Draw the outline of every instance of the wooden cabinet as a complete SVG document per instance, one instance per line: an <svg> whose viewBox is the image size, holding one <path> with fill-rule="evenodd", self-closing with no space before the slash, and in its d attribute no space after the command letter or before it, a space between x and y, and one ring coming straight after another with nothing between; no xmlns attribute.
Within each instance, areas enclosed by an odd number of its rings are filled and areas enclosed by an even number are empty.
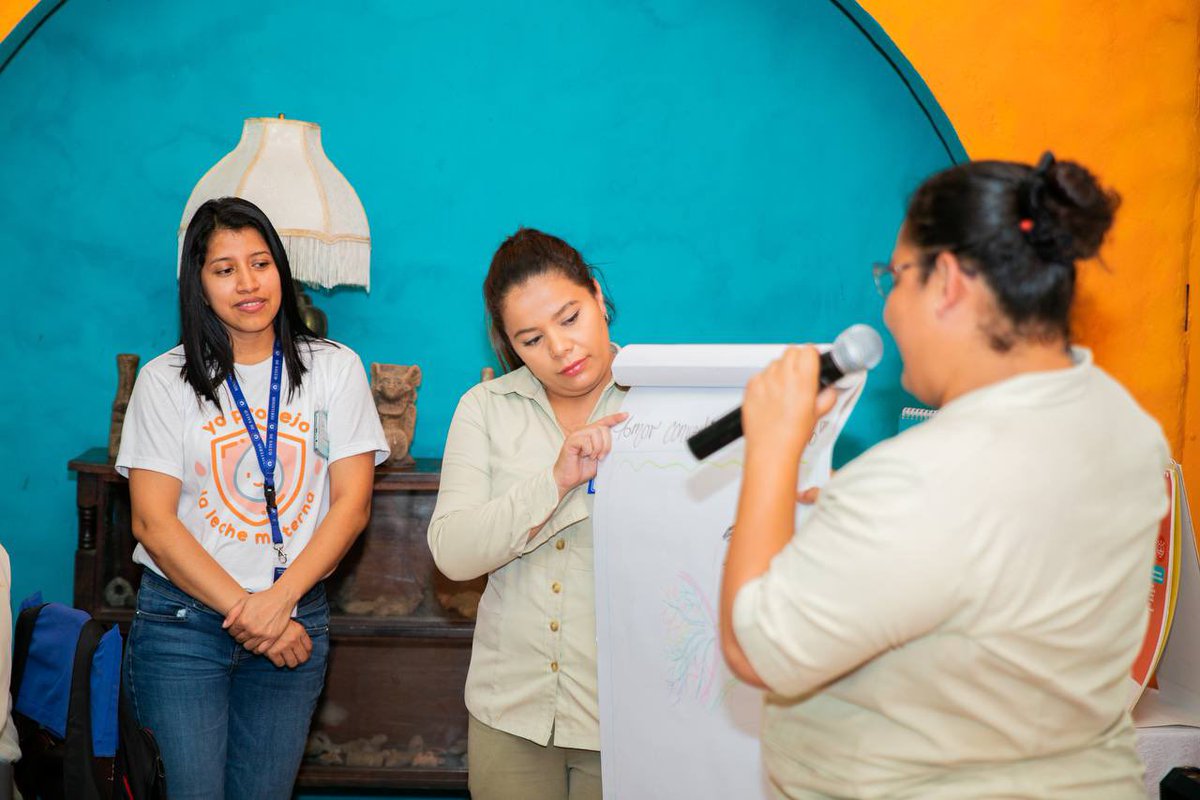
<svg viewBox="0 0 1200 800"><path fill-rule="evenodd" d="M465 745L467 726L463 687L469 662L474 610L484 582L455 583L436 571L426 544L426 529L437 495L440 460L419 459L413 469L377 469L371 523L327 585L331 608L331 647L326 684L314 719L309 751L297 785L315 787L457 789L466 787ZM77 476L78 538L75 567L75 604L100 620L128 627L142 567L133 565L128 482L116 473L103 448L90 450L68 463Z"/></svg>

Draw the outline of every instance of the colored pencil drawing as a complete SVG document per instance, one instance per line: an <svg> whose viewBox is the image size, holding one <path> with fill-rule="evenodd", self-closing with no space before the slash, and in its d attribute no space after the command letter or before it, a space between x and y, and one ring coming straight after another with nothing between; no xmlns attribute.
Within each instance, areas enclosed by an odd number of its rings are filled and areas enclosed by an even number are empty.
<svg viewBox="0 0 1200 800"><path fill-rule="evenodd" d="M664 591L664 604L666 681L672 704L676 705L686 700L697 702L711 710L720 706L726 694L735 682L723 663L719 645L718 622L715 607L709 594L691 574L680 571L674 584Z"/></svg>

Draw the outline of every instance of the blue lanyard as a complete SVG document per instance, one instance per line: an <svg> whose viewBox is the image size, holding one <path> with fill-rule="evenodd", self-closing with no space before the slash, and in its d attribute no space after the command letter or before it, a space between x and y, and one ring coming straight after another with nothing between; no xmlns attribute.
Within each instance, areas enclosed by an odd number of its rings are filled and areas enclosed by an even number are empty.
<svg viewBox="0 0 1200 800"><path fill-rule="evenodd" d="M264 497L272 532L272 540L279 564L287 564L287 556L283 548L283 538L279 524L274 477L276 458L277 433L283 357L280 342L276 339L273 352L267 423L267 436L265 444L260 435L251 410L232 371L226 378L226 385L237 406L254 448L263 478Z"/></svg>

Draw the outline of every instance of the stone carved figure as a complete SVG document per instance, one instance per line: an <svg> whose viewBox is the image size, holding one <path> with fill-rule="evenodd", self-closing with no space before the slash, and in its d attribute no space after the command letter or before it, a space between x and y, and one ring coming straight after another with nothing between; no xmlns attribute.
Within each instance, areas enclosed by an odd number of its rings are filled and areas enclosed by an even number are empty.
<svg viewBox="0 0 1200 800"><path fill-rule="evenodd" d="M110 428L108 442L108 454L110 459L115 458L119 450L124 419L133 388L140 357L135 354L117 354L118 383L116 395L112 405Z"/></svg>
<svg viewBox="0 0 1200 800"><path fill-rule="evenodd" d="M423 377L419 366L384 364L375 362L371 364L371 380L372 392L384 431L392 453L385 464L394 467L408 467L414 465L414 460L409 453L414 434L416 418L416 393Z"/></svg>

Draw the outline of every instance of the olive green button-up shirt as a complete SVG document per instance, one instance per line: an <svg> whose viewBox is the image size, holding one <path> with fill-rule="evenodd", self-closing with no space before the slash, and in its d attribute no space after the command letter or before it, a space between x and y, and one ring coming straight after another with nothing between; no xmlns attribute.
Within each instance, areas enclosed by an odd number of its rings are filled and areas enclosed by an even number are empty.
<svg viewBox="0 0 1200 800"><path fill-rule="evenodd" d="M565 440L542 385L525 366L496 379L475 386L462 397L453 417L445 449L438 498L428 531L428 542L437 567L450 579L467 580L486 573L490 576L479 606L465 696L468 711L486 725L544 745L599 750L591 501L586 484L572 490L560 502L551 469ZM617 412L626 391L609 382L588 421ZM532 540L527 535L545 519L545 524Z"/></svg>

